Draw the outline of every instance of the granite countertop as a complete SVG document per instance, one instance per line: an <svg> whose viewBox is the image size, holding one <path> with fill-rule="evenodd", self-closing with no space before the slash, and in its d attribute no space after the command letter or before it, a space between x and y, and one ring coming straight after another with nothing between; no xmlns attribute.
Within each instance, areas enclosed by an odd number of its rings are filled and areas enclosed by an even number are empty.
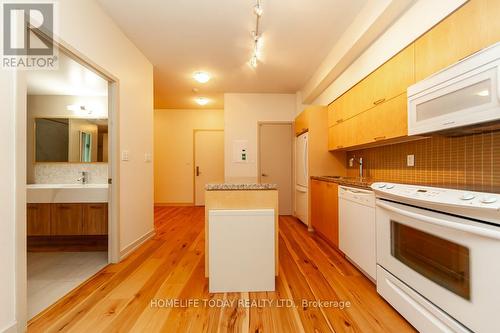
<svg viewBox="0 0 500 333"><path fill-rule="evenodd" d="M326 176L311 176L311 180L312 179L323 181L336 183L340 185L358 187L358 188L367 189L371 190L371 185L378 181L371 178L349 177Z"/></svg>
<svg viewBox="0 0 500 333"><path fill-rule="evenodd" d="M253 183L224 183L222 184L209 184L205 185L205 190L210 191L221 191L242 190L277 190L278 188L277 184L259 183L261 184Z"/></svg>

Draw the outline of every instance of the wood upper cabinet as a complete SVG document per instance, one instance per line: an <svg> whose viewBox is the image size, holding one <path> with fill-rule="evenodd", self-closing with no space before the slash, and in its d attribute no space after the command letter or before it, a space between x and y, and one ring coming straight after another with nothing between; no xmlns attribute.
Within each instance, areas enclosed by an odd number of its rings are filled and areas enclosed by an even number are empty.
<svg viewBox="0 0 500 333"><path fill-rule="evenodd" d="M82 227L83 213L82 205L80 204L71 203L65 204L57 203L52 205L52 212L51 235L81 235L83 231Z"/></svg>
<svg viewBox="0 0 500 333"><path fill-rule="evenodd" d="M367 110L383 103L405 92L408 87L415 82L414 59L414 45L411 44L361 81L356 85L328 106L328 122L329 126L337 125L350 119L362 113Z"/></svg>
<svg viewBox="0 0 500 333"><path fill-rule="evenodd" d="M108 208L106 203L97 203L93 204L88 204L84 205L83 210L83 234L88 235L106 235L108 232Z"/></svg>
<svg viewBox="0 0 500 333"><path fill-rule="evenodd" d="M49 235L51 231L50 224L51 226L51 204L42 203L40 204L27 204L27 236L36 236Z"/></svg>
<svg viewBox="0 0 500 333"><path fill-rule="evenodd" d="M332 245L338 248L338 184L315 180L311 180L311 224L315 231L328 241Z"/></svg>
<svg viewBox="0 0 500 333"><path fill-rule="evenodd" d="M295 119L294 124L294 131L296 136L297 136L307 131L309 127L308 111L306 110L305 110L299 114Z"/></svg>
<svg viewBox="0 0 500 333"><path fill-rule="evenodd" d="M488 46L500 41L500 20L498 16L500 12L500 1L496 0L471 0L455 12L418 39L415 41L415 62L416 80L419 81L452 64Z"/></svg>

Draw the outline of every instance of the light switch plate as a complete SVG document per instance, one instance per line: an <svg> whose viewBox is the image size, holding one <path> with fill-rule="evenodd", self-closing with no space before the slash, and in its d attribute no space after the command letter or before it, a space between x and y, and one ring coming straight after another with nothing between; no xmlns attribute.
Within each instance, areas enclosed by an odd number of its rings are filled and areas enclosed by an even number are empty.
<svg viewBox="0 0 500 333"><path fill-rule="evenodd" d="M150 163L152 159L152 157L150 153L145 153L144 158L146 163Z"/></svg>
<svg viewBox="0 0 500 333"><path fill-rule="evenodd" d="M127 150L123 150L121 156L121 160L124 161L129 161L129 151Z"/></svg>
<svg viewBox="0 0 500 333"><path fill-rule="evenodd" d="M414 167L415 165L415 156L413 155L407 155L407 166L410 167Z"/></svg>

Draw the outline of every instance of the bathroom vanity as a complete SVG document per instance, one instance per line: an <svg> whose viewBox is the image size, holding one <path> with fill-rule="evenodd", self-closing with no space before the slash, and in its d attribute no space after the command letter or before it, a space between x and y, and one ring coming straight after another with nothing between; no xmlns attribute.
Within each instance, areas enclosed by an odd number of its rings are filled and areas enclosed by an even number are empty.
<svg viewBox="0 0 500 333"><path fill-rule="evenodd" d="M95 250L106 248L108 229L108 184L33 184L27 186L27 225L28 249L34 244L44 244L44 249L53 245L56 248L69 241L85 245L88 249L95 245Z"/></svg>

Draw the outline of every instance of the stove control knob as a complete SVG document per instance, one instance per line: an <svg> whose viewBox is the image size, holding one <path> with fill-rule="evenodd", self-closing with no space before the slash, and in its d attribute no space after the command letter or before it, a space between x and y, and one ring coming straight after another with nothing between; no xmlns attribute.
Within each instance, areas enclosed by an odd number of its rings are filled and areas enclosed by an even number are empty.
<svg viewBox="0 0 500 333"><path fill-rule="evenodd" d="M465 193L459 198L462 200L467 201L471 200L475 198L475 195L471 193Z"/></svg>
<svg viewBox="0 0 500 333"><path fill-rule="evenodd" d="M396 186L393 184L387 184L386 187L386 189L392 189Z"/></svg>
<svg viewBox="0 0 500 333"><path fill-rule="evenodd" d="M386 184L385 183L381 183L376 186L381 189L382 189L386 187Z"/></svg>
<svg viewBox="0 0 500 333"><path fill-rule="evenodd" d="M497 201L497 197L491 196L486 196L480 199L481 203L486 204L491 204L496 202Z"/></svg>

